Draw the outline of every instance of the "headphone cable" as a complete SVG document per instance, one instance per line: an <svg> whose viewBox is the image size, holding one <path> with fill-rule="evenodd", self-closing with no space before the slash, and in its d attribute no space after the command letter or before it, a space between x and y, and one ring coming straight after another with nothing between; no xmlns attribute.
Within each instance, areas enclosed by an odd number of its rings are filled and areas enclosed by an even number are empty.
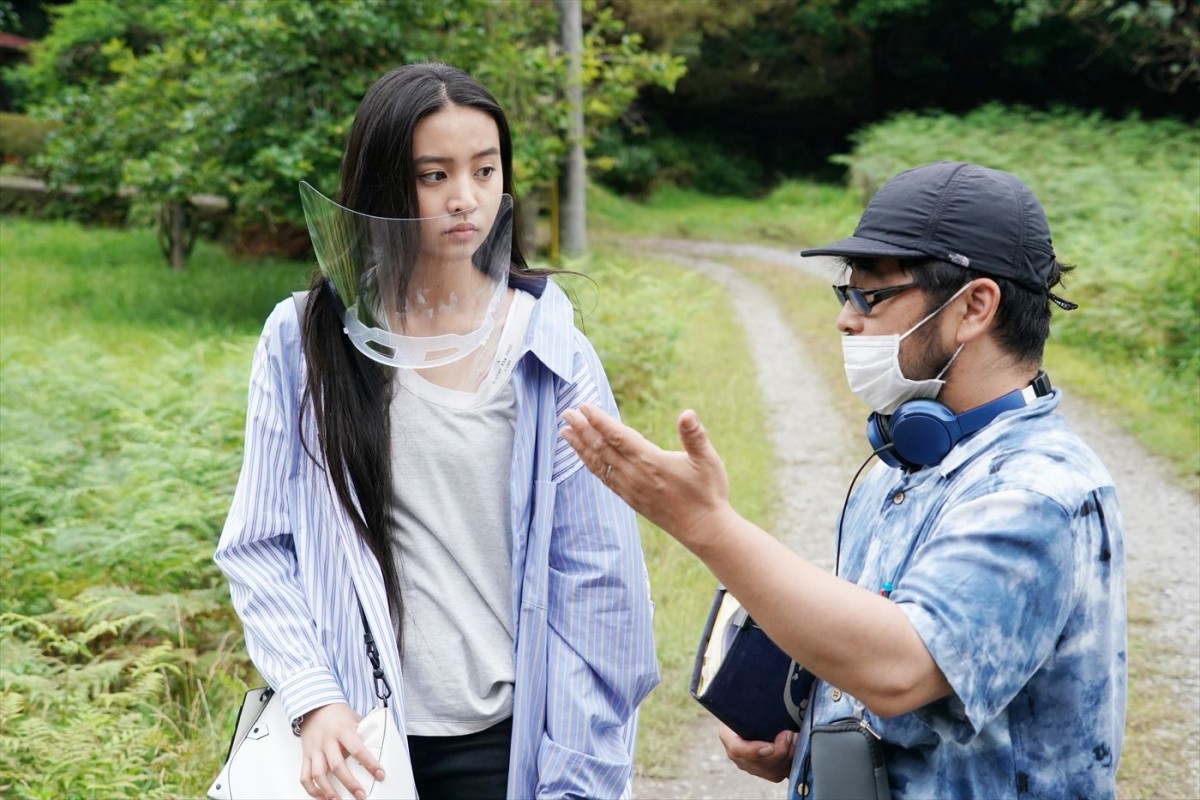
<svg viewBox="0 0 1200 800"><path fill-rule="evenodd" d="M853 488L859 477L871 459L886 451L896 448L894 443L889 443L874 450L856 471L850 483L844 500L842 509L839 515L835 551L835 576L839 576L840 570L840 555L844 518Z"/></svg>

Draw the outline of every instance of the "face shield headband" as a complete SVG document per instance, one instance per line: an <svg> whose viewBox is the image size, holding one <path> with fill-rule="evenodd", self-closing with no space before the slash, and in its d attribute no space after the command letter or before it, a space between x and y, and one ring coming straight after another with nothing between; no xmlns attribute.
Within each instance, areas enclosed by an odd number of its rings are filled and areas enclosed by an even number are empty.
<svg viewBox="0 0 1200 800"><path fill-rule="evenodd" d="M319 267L344 308L342 320L346 333L360 353L382 364L401 369L432 368L456 362L486 344L499 323L511 264L513 200L506 194L462 212L443 216L412 219L375 217L340 206L304 181L300 183L301 202Z"/></svg>

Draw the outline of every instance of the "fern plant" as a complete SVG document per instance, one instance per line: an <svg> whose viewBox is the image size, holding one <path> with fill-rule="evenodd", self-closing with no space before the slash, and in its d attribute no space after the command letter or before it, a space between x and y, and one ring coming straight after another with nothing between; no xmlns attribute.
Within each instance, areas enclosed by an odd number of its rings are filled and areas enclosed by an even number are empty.
<svg viewBox="0 0 1200 800"><path fill-rule="evenodd" d="M59 600L53 613L36 617L11 612L0 614L0 631L6 656L0 668L0 795L16 798L166 798L203 794L202 780L218 767L231 721L229 716L246 685L244 664L235 658L233 636L201 658L189 644L188 620L177 598L150 598L114 588L96 588L70 600ZM200 601L191 608L203 610L207 604ZM224 709L214 716L212 707Z"/></svg>

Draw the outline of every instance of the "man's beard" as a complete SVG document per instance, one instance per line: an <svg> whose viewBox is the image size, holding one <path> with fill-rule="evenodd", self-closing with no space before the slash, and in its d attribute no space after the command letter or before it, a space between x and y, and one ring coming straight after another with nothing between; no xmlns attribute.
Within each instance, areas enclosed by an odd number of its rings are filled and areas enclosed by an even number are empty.
<svg viewBox="0 0 1200 800"><path fill-rule="evenodd" d="M932 319L912 333L906 340L901 342L900 360L901 370L905 377L916 381L934 379L946 368L954 354L954 349L946 350L940 346L936 319ZM948 376L942 375L943 380Z"/></svg>

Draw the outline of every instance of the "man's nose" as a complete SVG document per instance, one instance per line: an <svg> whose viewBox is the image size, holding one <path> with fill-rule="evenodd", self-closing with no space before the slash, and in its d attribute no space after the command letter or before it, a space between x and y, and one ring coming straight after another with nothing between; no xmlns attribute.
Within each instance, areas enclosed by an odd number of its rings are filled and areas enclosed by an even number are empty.
<svg viewBox="0 0 1200 800"><path fill-rule="evenodd" d="M842 305L836 318L835 323L838 331L844 334L857 334L862 332L864 317L854 309L852 304L848 301Z"/></svg>

